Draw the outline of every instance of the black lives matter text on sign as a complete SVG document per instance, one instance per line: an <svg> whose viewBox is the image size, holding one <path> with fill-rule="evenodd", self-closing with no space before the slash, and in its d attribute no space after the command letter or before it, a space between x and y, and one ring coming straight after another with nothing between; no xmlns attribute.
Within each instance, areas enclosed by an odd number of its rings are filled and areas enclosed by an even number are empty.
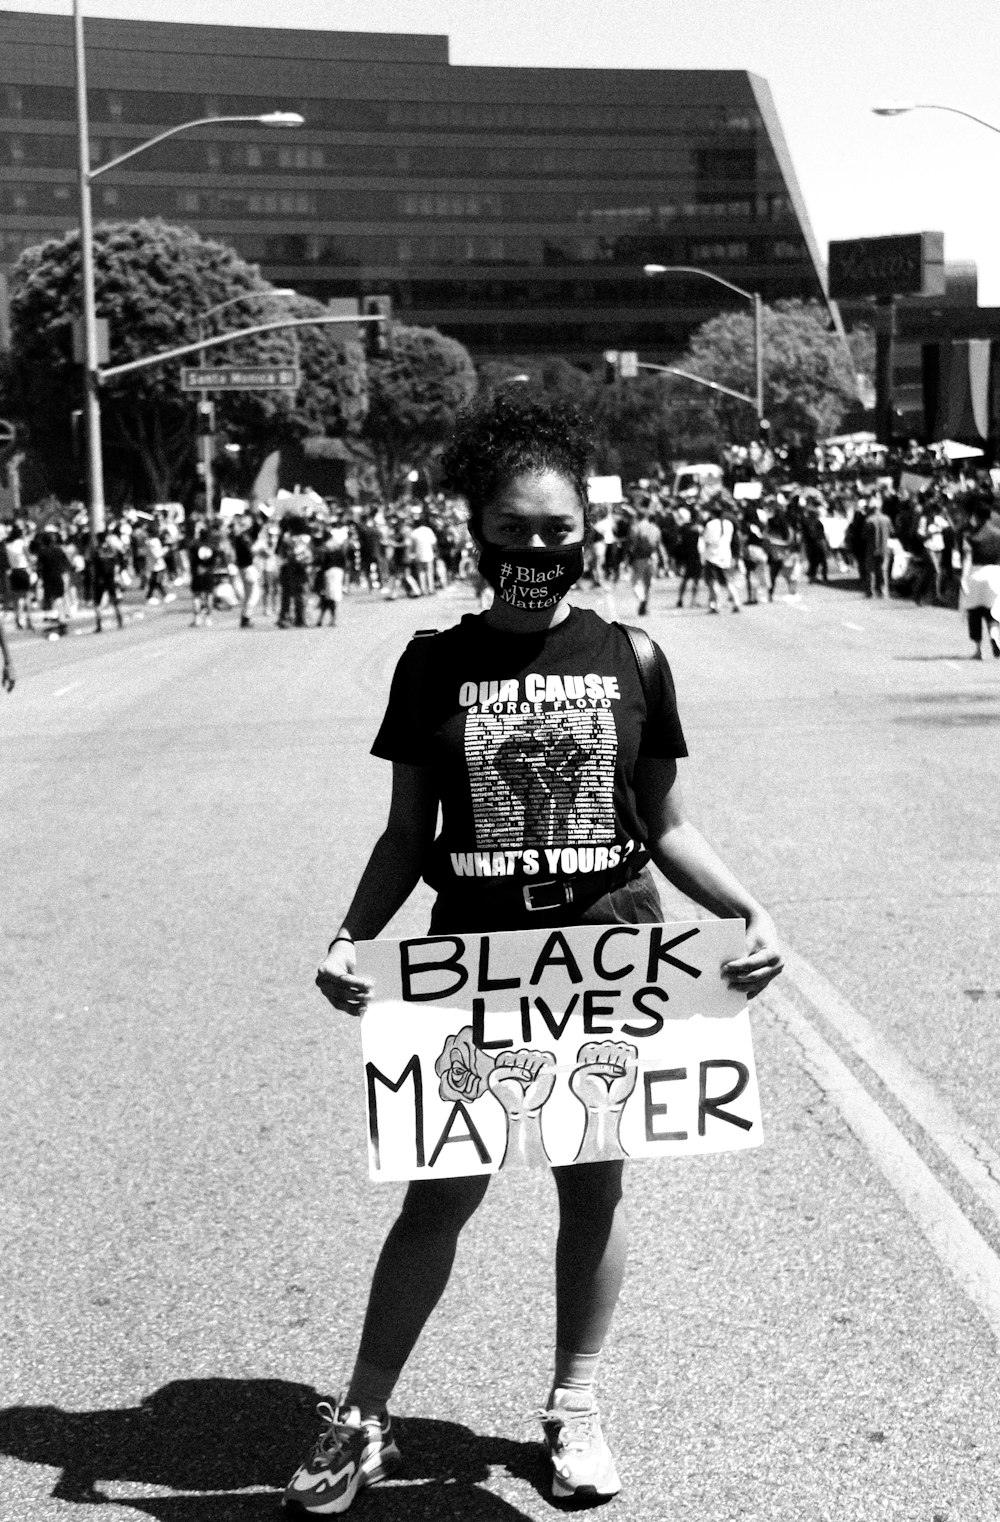
<svg viewBox="0 0 1000 1522"><path fill-rule="evenodd" d="M662 1157L751 1147L761 1142L761 1120L747 1002L722 979L720 966L746 950L743 921L702 921L678 924L593 926L358 943L358 971L374 980L376 999L361 1022L370 1173L375 1181L487 1173L512 1167Z"/></svg>

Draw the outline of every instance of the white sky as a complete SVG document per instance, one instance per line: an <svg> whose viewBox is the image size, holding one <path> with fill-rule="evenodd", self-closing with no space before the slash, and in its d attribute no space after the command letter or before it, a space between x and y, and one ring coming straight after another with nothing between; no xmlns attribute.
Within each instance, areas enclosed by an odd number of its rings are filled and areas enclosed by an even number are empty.
<svg viewBox="0 0 1000 1522"><path fill-rule="evenodd" d="M85 15L346 30L434 32L450 36L452 63L540 66L752 69L769 81L820 248L831 239L930 229L944 230L946 259L974 259L979 265L979 303L1000 306L1000 134L953 115L927 110L891 120L874 117L869 107L888 100L931 102L958 108L1000 126L1000 6L996 0L336 0L150 0L84 0ZM69 15L72 0L0 0L5 8Z"/></svg>

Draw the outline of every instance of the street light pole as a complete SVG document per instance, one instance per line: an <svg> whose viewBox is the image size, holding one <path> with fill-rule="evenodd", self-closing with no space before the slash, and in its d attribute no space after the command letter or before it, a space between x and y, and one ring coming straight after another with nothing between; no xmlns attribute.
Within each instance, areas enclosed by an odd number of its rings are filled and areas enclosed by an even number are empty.
<svg viewBox="0 0 1000 1522"><path fill-rule="evenodd" d="M939 103L887 103L870 108L874 114L884 117L892 117L908 113L915 110L938 110L961 116L993 132L1000 134L1000 126L959 108Z"/></svg>
<svg viewBox="0 0 1000 1522"><path fill-rule="evenodd" d="M92 545L105 526L105 507L98 368L99 362L97 329L88 122L83 24L80 0L73 0L80 214L80 238L83 309L84 386L83 407L85 423L90 532Z"/></svg>
<svg viewBox="0 0 1000 1522"><path fill-rule="evenodd" d="M646 276L652 276L671 273L690 274L711 280L749 301L753 304L755 383L755 404L759 424L764 418L764 358L762 300L759 292L748 290L708 270L693 266L667 265L656 263L647 263L643 266Z"/></svg>
<svg viewBox="0 0 1000 1522"><path fill-rule="evenodd" d="M106 511L104 484L99 388L101 376L97 326L91 188L94 179L175 134L205 125L253 122L276 128L296 128L305 124L300 113L276 111L259 115L211 116L175 125L95 168L90 167L84 36L81 0L73 0L74 46L77 117L84 367L84 413L86 424L90 532L92 544L104 527Z"/></svg>

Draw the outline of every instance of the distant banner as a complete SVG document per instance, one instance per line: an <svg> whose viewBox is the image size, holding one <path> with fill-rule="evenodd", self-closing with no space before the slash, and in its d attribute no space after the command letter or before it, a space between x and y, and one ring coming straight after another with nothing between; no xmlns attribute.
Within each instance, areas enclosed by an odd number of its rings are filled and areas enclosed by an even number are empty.
<svg viewBox="0 0 1000 1522"><path fill-rule="evenodd" d="M676 1156L750 1148L763 1140L747 1000L723 981L720 966L746 952L744 922L712 920L673 924L619 924L358 942L358 972L374 980L377 999L363 1016L362 1031L370 1174L374 1181L488 1174L506 1168Z"/></svg>

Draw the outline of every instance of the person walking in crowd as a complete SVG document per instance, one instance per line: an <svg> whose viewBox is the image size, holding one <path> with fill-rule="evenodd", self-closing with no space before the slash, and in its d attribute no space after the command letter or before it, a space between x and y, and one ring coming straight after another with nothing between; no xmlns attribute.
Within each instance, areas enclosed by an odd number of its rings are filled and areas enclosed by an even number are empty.
<svg viewBox="0 0 1000 1522"><path fill-rule="evenodd" d="M783 501L779 500L770 515L763 537L763 545L767 559L768 601L773 602L779 578L784 576L789 596L798 596L799 554L799 537L785 509Z"/></svg>
<svg viewBox="0 0 1000 1522"><path fill-rule="evenodd" d="M436 564L439 548L437 536L426 517L421 517L420 521L412 530L413 560L416 570L416 580L421 595L430 595L436 592Z"/></svg>
<svg viewBox="0 0 1000 1522"><path fill-rule="evenodd" d="M652 509L646 505L640 511L630 530L626 545L626 558L630 567L633 589L638 603L637 614L644 617L648 611L653 579L663 548L662 534L653 519Z"/></svg>
<svg viewBox="0 0 1000 1522"><path fill-rule="evenodd" d="M210 626L215 582L215 574L217 559L217 549L207 524L203 520L196 525L190 548L192 611L191 626Z"/></svg>
<svg viewBox="0 0 1000 1522"><path fill-rule="evenodd" d="M232 538L232 548L235 564L240 581L241 600L240 605L240 628L245 629L252 627L253 615L261 596L261 573L257 556L256 543L258 536L252 515L244 514L235 523Z"/></svg>
<svg viewBox="0 0 1000 1522"><path fill-rule="evenodd" d="M72 566L70 560L54 526L50 525L44 528L35 545L35 562L42 590L44 610L53 612L56 620L56 634L65 637L68 627L68 589Z"/></svg>
<svg viewBox="0 0 1000 1522"><path fill-rule="evenodd" d="M158 526L154 524L147 536L145 546L146 586L146 602L155 605L162 600L172 599L173 594L169 593L166 583L167 568L166 549L160 535Z"/></svg>
<svg viewBox="0 0 1000 1522"><path fill-rule="evenodd" d="M284 525L279 543L279 557L283 554L280 576L281 601L277 623L278 628L287 628L291 617L296 627L304 627L306 623L305 603L313 561L311 537L304 520L296 519Z"/></svg>
<svg viewBox="0 0 1000 1522"><path fill-rule="evenodd" d="M890 579L890 537L892 533L892 522L882 509L881 500L877 495L870 499L863 524L862 534L865 596L870 598L876 595L881 598L888 598Z"/></svg>
<svg viewBox="0 0 1000 1522"><path fill-rule="evenodd" d="M678 589L677 608L683 608L685 592L690 585L691 591L690 607L695 608L697 601L698 587L703 575L703 564L700 547L702 523L701 517L695 509L686 522L679 525L676 552L679 565L680 584Z"/></svg>
<svg viewBox="0 0 1000 1522"><path fill-rule="evenodd" d="M734 520L724 509L721 498L717 497L707 509L700 533L699 548L708 595L708 613L719 614L718 588L722 588L729 599L733 613L740 612L740 602L732 584L732 572L738 548L738 538Z"/></svg>
<svg viewBox="0 0 1000 1522"><path fill-rule="evenodd" d="M749 507L744 515L742 525L742 555L747 591L746 601L748 605L756 605L761 599L757 594L767 591L768 557L764 542L763 526L755 509Z"/></svg>
<svg viewBox="0 0 1000 1522"><path fill-rule="evenodd" d="M913 592L914 606L920 606L925 596L931 595L935 605L940 605L943 601L946 535L950 527L950 522L938 506L931 504L926 506L917 521L914 537L918 576Z"/></svg>
<svg viewBox="0 0 1000 1522"><path fill-rule="evenodd" d="M346 541L330 536L320 553L315 589L319 599L318 627L322 626L325 616L329 614L331 627L336 624L344 586L346 556L345 551Z"/></svg>
<svg viewBox="0 0 1000 1522"><path fill-rule="evenodd" d="M962 605L966 613L969 637L973 644L972 659L982 660L982 640L985 627L994 657L1000 658L1000 514L995 501L985 496L971 504L969 527L965 537L962 577Z"/></svg>
<svg viewBox="0 0 1000 1522"><path fill-rule="evenodd" d="M359 1016L373 991L358 973L354 941L378 936L424 875L436 890L430 934L474 933L561 925L660 922L663 910L646 864L651 858L674 885L714 912L745 920L746 953L720 970L731 986L755 996L782 970L775 925L684 816L676 782L677 758L686 754L669 665L654 646L658 678L647 693L625 631L565 599L583 572L590 438L581 418L565 407L499 391L463 413L443 462L447 483L467 501L482 573L495 591L490 609L438 634L412 642L399 662L373 753L393 763L393 788L388 820L317 974L318 987L336 1010ZM387 1405L400 1374L448 1281L460 1232L486 1195L489 1176L423 1178L411 1183L375 1269L358 1353L346 1386L335 1404L321 1403L322 1435L285 1490L285 1504L311 1516L347 1511L359 1488L391 1475L401 1461ZM541 1417L554 1499L594 1503L620 1490L617 1466L601 1428L595 1377L623 1281L627 1234L621 1160L552 1168L560 1216L557 1250L554 1374ZM533 714L474 713L459 700L464 683L476 675L518 683L539 672L579 682L586 672L607 673L617 694L605 710L555 701ZM457 877L454 864L466 850L510 847L514 855L561 847L585 818L588 839L607 846L607 870L583 874L567 866L555 874L495 879ZM512 740L521 759L516 793L493 765L494 786L472 786L470 756L489 769ZM615 785L600 806L586 778L611 767ZM553 803L528 810L517 798L529 795ZM525 599L524 585L545 588L545 597Z"/></svg>
<svg viewBox="0 0 1000 1522"><path fill-rule="evenodd" d="M15 520L5 544L8 567L9 584L15 603L15 622L18 629L26 628L32 630L30 599L35 574L31 565L25 528L22 522Z"/></svg>
<svg viewBox="0 0 1000 1522"><path fill-rule="evenodd" d="M802 516L801 533L806 556L808 581L814 585L820 578L825 585L829 580L828 557L828 542L818 507L814 500L808 504Z"/></svg>
<svg viewBox="0 0 1000 1522"><path fill-rule="evenodd" d="M119 537L108 529L103 529L98 533L91 558L90 572L95 620L95 633L102 633L102 607L106 596L114 611L118 629L122 628L124 622L120 604L119 579L124 568L125 560L123 545Z"/></svg>

